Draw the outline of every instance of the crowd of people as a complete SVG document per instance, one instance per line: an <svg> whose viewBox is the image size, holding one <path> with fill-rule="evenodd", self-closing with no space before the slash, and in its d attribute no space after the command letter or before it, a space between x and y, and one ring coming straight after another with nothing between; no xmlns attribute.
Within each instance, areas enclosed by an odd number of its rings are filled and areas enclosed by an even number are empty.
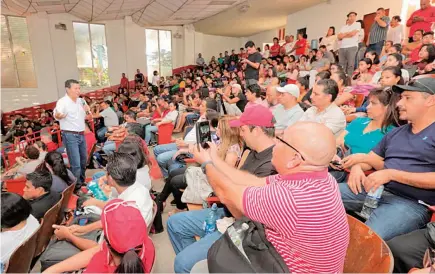
<svg viewBox="0 0 435 274"><path fill-rule="evenodd" d="M2 192L2 240L2 264L5 268L13 251L36 231L43 216L60 198L60 193L74 182L79 196L78 215L68 224L55 226L55 239L40 257L42 271L48 273L69 272L84 268L86 272L149 273L156 254L148 233L154 225L154 233L163 232L160 215L169 203L175 206L167 222L167 232L175 253L174 272L181 273L227 272L227 262L212 257L225 248L231 228L241 220L250 226L259 223L264 229L263 241L272 249L271 254L286 272L342 272L350 239L346 213L357 216L387 243L394 255L394 272L407 272L416 267L427 273L434 267L435 225L430 219L432 214L428 207L435 204L435 64L434 35L430 28L435 10L427 0L421 0L421 9L412 14L406 25L410 28L409 39L405 39L400 16L388 17L384 8L379 8L370 31L365 29L356 12L350 12L343 27L330 27L317 48L311 48L306 34L288 35L282 45L277 38L262 50L249 40L238 54L233 50L212 58L208 64L199 53L195 67L164 79L155 71L148 84L138 69L133 88L123 73L118 93L110 92L100 101L81 95L79 81L65 81L66 95L58 101L55 110L41 112L39 121L31 121L17 113L6 135L8 141L24 147L24 157L18 158L15 166L3 175L3 180L25 177L24 195ZM107 199L99 199L83 192L90 139L97 143L90 166L105 169L92 176ZM216 196L222 205L213 212L217 218L217 230L210 233L203 229L213 209L188 210L188 203L202 204L208 196ZM150 175L151 157L155 157L165 183L161 193L153 189ZM167 125L180 135L172 143L157 145L159 130ZM377 205L368 217L361 214L366 198L379 190L381 194ZM245 254L253 272L272 272L277 269L257 262L251 251ZM204 123L208 125L211 133L209 143L199 145L198 132ZM230 257L240 265L230 267L247 267L239 253L221 252L218 258ZM42 141L30 142L24 136L37 131ZM52 132L61 129L62 147L60 141ZM85 120L93 121L93 133ZM189 166L190 158L199 166ZM429 263L423 261L427 249ZM158 211L153 214L153 199ZM369 38L364 42L365 30Z"/></svg>

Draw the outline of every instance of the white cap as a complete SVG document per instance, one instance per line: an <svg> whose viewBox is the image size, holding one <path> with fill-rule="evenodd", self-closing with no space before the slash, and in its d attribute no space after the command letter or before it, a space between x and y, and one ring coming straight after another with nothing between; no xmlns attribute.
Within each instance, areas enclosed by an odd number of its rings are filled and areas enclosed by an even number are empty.
<svg viewBox="0 0 435 274"><path fill-rule="evenodd" d="M297 85L293 84L289 84L282 87L277 87L276 90L281 93L288 93L295 97L295 98L299 98L300 94L300 91Z"/></svg>
<svg viewBox="0 0 435 274"><path fill-rule="evenodd" d="M240 85L241 84L233 84L232 87L235 88L239 89L240 91L242 89Z"/></svg>

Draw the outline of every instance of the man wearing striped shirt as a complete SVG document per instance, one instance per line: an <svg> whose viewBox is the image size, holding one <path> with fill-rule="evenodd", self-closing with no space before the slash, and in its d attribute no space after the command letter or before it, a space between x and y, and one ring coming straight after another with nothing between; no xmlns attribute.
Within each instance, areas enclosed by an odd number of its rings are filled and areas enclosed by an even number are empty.
<svg viewBox="0 0 435 274"><path fill-rule="evenodd" d="M343 271L344 261L349 240L349 229L344 208L336 181L328 172L327 168L335 153L335 139L331 131L324 125L312 122L299 122L286 129L282 139L277 137L277 143L273 150L272 163L279 174L263 178L241 171L229 166L217 156L217 150L215 144L210 144L211 148L207 151L203 150L195 152L195 158L200 159L206 170L207 176L216 194L220 199L231 211L235 217L246 216L253 220L264 224L266 237L282 257L291 272L310 273L338 273Z"/></svg>
<svg viewBox="0 0 435 274"><path fill-rule="evenodd" d="M369 36L367 42L367 51L376 51L378 55L380 55L386 39L390 21L390 18L386 14L384 8L378 8L374 21L371 27Z"/></svg>

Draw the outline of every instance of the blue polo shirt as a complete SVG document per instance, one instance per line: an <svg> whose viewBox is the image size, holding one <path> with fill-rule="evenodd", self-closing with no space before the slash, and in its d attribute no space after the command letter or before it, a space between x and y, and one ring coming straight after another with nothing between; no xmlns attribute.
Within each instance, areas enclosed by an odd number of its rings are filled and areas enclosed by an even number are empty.
<svg viewBox="0 0 435 274"><path fill-rule="evenodd" d="M394 169L414 173L424 173L435 172L435 122L415 135L412 131L412 128L410 124L405 125L394 129L384 137L381 141L372 151L384 159L385 165L385 169ZM408 198L416 201L421 200L431 205L435 205L435 189L423 189L414 187L397 182L392 181L384 186L389 191L394 194Z"/></svg>
<svg viewBox="0 0 435 274"><path fill-rule="evenodd" d="M345 144L350 150L352 154L359 153L363 153L367 154L381 141L385 134L391 131L395 127L391 125L384 129L379 129L364 133L365 129L371 121L371 119L367 117L361 117L357 118L348 125L346 129L347 133L344 138Z"/></svg>

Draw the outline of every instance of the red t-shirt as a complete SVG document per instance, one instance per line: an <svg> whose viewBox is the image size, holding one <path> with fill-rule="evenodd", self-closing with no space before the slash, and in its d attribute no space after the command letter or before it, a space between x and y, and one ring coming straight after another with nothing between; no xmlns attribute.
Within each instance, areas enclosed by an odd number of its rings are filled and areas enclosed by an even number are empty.
<svg viewBox="0 0 435 274"><path fill-rule="evenodd" d="M120 87L123 88L127 88L128 84L129 81L127 77L123 77L122 79L121 77Z"/></svg>
<svg viewBox="0 0 435 274"><path fill-rule="evenodd" d="M104 242L101 250L94 255L86 268L83 273L114 273L117 267L113 265L109 265L110 261L110 254L105 242ZM154 262L155 256L155 249L153 244L151 240L147 238L148 239L145 245L145 253L142 260L145 269L145 273L150 273Z"/></svg>
<svg viewBox="0 0 435 274"><path fill-rule="evenodd" d="M302 273L339 273L343 271L345 257L349 239L349 228L346 214L336 180L325 169L324 171L308 173L300 173L285 175L274 175L267 178L265 187L248 187L243 193L243 208L246 216L265 225L265 232L268 239L282 257L291 272Z"/></svg>
<svg viewBox="0 0 435 274"><path fill-rule="evenodd" d="M270 55L273 57L277 56L279 54L280 50L280 45L278 44L275 45L274 43L270 48Z"/></svg>
<svg viewBox="0 0 435 274"><path fill-rule="evenodd" d="M58 147L58 145L57 144L53 142L48 142L50 143L46 143L47 149L48 152L55 151Z"/></svg>
<svg viewBox="0 0 435 274"><path fill-rule="evenodd" d="M412 37L416 30L422 29L425 33L431 31L432 24L435 23L435 8L434 6L430 6L424 10L419 9L419 10L414 11L407 21L407 26L411 27L410 28L409 33L409 37ZM425 20L422 22L417 22L413 23L412 20L415 16L423 17Z"/></svg>
<svg viewBox="0 0 435 274"><path fill-rule="evenodd" d="M298 55L303 55L305 52L307 44L307 40L305 39L300 39L302 40L297 40L295 44L296 47L300 47L295 50L295 54Z"/></svg>
<svg viewBox="0 0 435 274"><path fill-rule="evenodd" d="M418 47L411 51L410 55L410 59L411 63L417 63L419 60L420 59L419 55L420 49L423 47L421 46Z"/></svg>

